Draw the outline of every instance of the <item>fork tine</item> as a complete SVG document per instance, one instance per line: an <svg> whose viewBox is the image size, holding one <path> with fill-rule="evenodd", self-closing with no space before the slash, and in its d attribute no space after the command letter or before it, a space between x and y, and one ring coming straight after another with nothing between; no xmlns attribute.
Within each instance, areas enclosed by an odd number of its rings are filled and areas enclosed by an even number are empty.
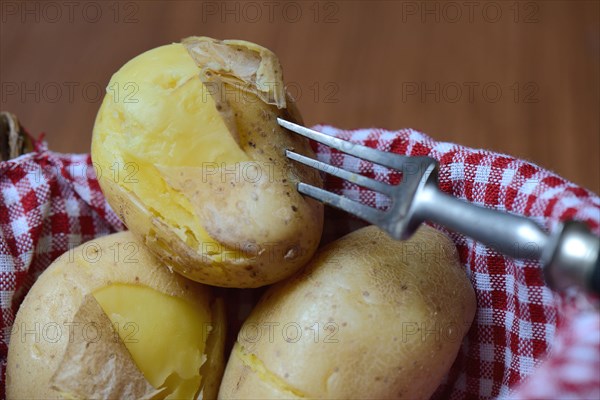
<svg viewBox="0 0 600 400"><path fill-rule="evenodd" d="M414 170L415 167L420 168L424 158L429 159L429 157L410 157L382 151L356 144L337 138L328 135L285 120L281 118L277 118L279 125L298 134L323 144L359 158L391 168L403 171L405 166L407 166Z"/></svg>
<svg viewBox="0 0 600 400"><path fill-rule="evenodd" d="M301 193L334 207L338 208L354 215L372 224L376 225L380 224L384 215L386 213L354 201L347 198L327 191L311 185L300 182L297 186L297 190Z"/></svg>
<svg viewBox="0 0 600 400"><path fill-rule="evenodd" d="M307 157L289 150L286 150L286 156L291 159L329 174L366 188L382 193L390 197L392 194L392 187L385 183L354 173L345 170L317 160Z"/></svg>

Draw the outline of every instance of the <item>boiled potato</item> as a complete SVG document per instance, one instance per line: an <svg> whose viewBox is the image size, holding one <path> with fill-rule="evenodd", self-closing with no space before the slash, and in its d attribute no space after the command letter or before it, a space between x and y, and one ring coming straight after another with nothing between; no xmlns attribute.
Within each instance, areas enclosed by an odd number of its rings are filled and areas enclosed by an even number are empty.
<svg viewBox="0 0 600 400"><path fill-rule="evenodd" d="M276 117L302 122L293 102L287 95L283 85L281 66L273 53L257 45L242 41L219 41L208 38L188 38L184 42L163 46L146 52L128 62L112 77L94 126L92 146L92 157L100 185L110 204L124 222L162 261L190 279L207 284L226 287L258 287L278 281L292 274L308 261L318 246L323 224L323 206L300 195L295 188L297 181L303 181L318 186L322 185L320 174L285 158L284 149L293 149L308 156L314 156L307 141L279 127Z"/></svg>
<svg viewBox="0 0 600 400"><path fill-rule="evenodd" d="M8 399L103 398L160 398L193 399L200 393L206 398L216 398L223 367L224 325L224 311L221 300L213 296L211 288L188 280L159 263L129 231L94 240L67 252L56 260L37 280L19 308L11 335L8 355L6 390Z"/></svg>
<svg viewBox="0 0 600 400"><path fill-rule="evenodd" d="M298 274L269 288L240 331L226 368L219 395L222 399L312 398L335 399L378 399L389 398L426 399L430 397L451 365L474 317L475 307L474 291L458 261L455 247L447 237L432 228L423 225L409 241L394 241L376 227L367 227L346 236L320 250L308 266Z"/></svg>

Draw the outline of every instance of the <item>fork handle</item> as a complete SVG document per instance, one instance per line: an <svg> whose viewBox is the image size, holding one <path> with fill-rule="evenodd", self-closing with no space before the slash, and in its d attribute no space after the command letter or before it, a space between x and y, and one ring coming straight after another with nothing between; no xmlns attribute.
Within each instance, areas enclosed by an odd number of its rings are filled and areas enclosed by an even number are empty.
<svg viewBox="0 0 600 400"><path fill-rule="evenodd" d="M431 180L418 191L413 216L421 222L426 220L443 225L450 229L466 235L510 257L541 260L546 281L551 288L560 290L573 285L579 286L589 291L600 294L600 238L592 234L583 223L573 221L565 222L552 234L546 233L543 229L530 219L500 211L488 209L465 202L440 191L435 181Z"/></svg>

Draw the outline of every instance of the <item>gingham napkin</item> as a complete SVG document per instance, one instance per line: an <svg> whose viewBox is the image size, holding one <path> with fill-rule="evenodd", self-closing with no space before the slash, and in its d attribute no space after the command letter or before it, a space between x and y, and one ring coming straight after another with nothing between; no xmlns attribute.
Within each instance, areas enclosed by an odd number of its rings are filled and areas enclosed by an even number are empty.
<svg viewBox="0 0 600 400"><path fill-rule="evenodd" d="M42 140L35 143L35 151L6 162L0 162L0 387L2 398L5 398L5 372L8 343L12 325L19 305L37 277L52 261L65 252L86 241L125 228L105 201L92 168L90 155L67 155L50 152Z"/></svg>
<svg viewBox="0 0 600 400"><path fill-rule="evenodd" d="M462 262L477 293L478 308L474 323L449 374L434 396L440 399L505 398L600 399L600 317L597 299L577 293L557 295L544 286L538 263L509 259L467 238L441 228L455 241ZM61 253L85 241L124 228L105 202L94 176L89 155L63 155L49 152L43 143L38 143L36 151L0 165L0 353L2 389L4 394L4 371L8 337L17 308L36 277ZM600 200L596 195L530 163L508 156L435 141L414 130L388 131L374 129L346 131L327 126L316 126L323 132L382 150L411 155L429 155L440 161L440 187L444 191L473 203L530 217L550 231L562 220L575 219L586 222L595 234L600 234ZM387 182L396 183L401 177L396 173L313 143L319 160ZM386 198L330 176L325 182L328 189L373 206L386 208Z"/></svg>

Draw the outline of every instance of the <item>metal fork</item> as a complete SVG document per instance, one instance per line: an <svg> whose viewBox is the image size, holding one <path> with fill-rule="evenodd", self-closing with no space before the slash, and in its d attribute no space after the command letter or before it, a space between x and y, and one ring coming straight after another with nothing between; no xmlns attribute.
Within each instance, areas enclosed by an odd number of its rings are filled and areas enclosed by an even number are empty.
<svg viewBox="0 0 600 400"><path fill-rule="evenodd" d="M278 118L279 125L298 134L353 156L402 172L402 182L398 185L390 185L319 161L299 154L290 149L286 149L286 157L329 174L383 194L390 198L392 204L385 212L302 182L297 184L297 191L331 206L341 209L383 229L393 238L402 240L410 237L422 222L427 221L439 224L470 237L512 258L523 258L540 260L546 281L551 288L559 290L575 285L600 295L600 239L591 233L583 223L574 221L563 222L554 233L549 234L529 218L477 206L460 200L440 191L438 187L438 163L434 158L424 156L412 157L390 153L351 143L282 119Z"/></svg>

